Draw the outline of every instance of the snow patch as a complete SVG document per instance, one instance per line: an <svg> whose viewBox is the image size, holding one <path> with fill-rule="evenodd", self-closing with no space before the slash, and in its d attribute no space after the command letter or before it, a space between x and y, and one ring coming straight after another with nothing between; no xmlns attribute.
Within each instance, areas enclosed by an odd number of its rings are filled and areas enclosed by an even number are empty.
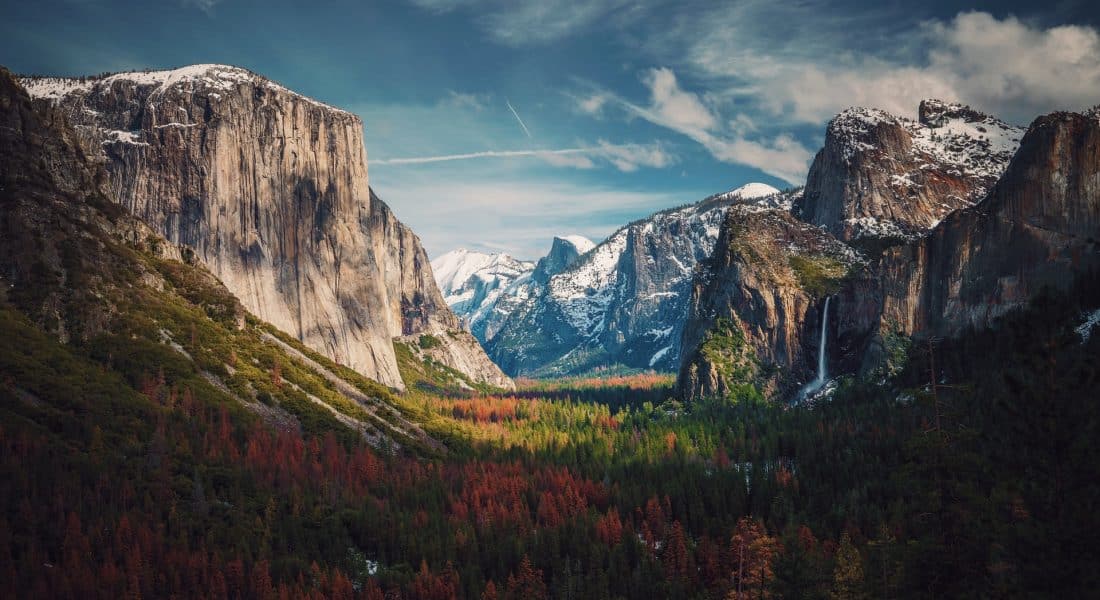
<svg viewBox="0 0 1100 600"><path fill-rule="evenodd" d="M572 245L579 255L583 255L594 248L596 244L586 237L578 235L567 235L563 236L559 236L558 238Z"/></svg>
<svg viewBox="0 0 1100 600"><path fill-rule="evenodd" d="M112 130L105 132L107 138L102 142L102 146L114 143L121 143L139 146L149 146L149 144L139 139L142 134L141 131Z"/></svg>
<svg viewBox="0 0 1100 600"><path fill-rule="evenodd" d="M1084 322L1079 326L1075 330L1081 338L1083 343L1088 341L1094 328L1100 323L1100 308L1084 315Z"/></svg>
<svg viewBox="0 0 1100 600"><path fill-rule="evenodd" d="M672 347L673 346L669 345L656 352L652 357L648 363L651 368L655 365L671 351Z"/></svg>

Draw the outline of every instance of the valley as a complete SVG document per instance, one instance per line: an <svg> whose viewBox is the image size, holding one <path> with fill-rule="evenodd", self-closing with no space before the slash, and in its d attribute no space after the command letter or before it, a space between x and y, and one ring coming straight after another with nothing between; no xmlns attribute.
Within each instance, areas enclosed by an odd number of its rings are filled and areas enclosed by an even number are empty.
<svg viewBox="0 0 1100 600"><path fill-rule="evenodd" d="M782 188L758 181L664 205L592 239L567 228L550 234L545 256L515 258L506 237L435 253L379 196L385 178L369 179L363 119L242 67L200 63L179 68L69 77L0 75L0 598L285 598L444 599L1085 597L1096 587L1100 357L1100 108L1042 113L1022 128L958 102L914 100L916 119L874 108L844 108L828 122L802 182ZM601 140L592 147L486 153L528 157L586 170L603 161L626 173L674 159ZM655 74L651 82L672 106L696 112L692 138L714 146L707 106ZM468 155L378 159L381 166L470 160ZM528 140L535 139L511 101L504 101ZM478 103L453 91L449 102Z"/></svg>

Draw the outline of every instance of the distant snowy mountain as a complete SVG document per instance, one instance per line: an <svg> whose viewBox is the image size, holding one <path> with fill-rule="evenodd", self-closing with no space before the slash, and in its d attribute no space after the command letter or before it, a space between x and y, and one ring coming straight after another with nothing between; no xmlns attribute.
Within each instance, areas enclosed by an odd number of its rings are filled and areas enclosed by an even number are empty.
<svg viewBox="0 0 1100 600"><path fill-rule="evenodd" d="M755 183L704 199L699 203L664 211L626 226L558 272L546 278L532 276L532 285L516 287L523 294L509 298L510 314L494 334L482 337L493 359L509 373L545 375L576 373L601 365L620 364L632 367L671 370L678 366L681 334L686 315L695 264L711 255L725 211L735 203L766 207L789 207L800 192L785 194L770 186Z"/></svg>
<svg viewBox="0 0 1100 600"><path fill-rule="evenodd" d="M492 316L497 301L506 290L511 290L510 295L515 295L516 291L512 286L518 281L528 281L536 263L516 259L505 253L484 253L461 248L442 255L431 261L433 273L446 302L453 312L461 318L473 332L484 332L486 320ZM483 342L483 335L474 334Z"/></svg>

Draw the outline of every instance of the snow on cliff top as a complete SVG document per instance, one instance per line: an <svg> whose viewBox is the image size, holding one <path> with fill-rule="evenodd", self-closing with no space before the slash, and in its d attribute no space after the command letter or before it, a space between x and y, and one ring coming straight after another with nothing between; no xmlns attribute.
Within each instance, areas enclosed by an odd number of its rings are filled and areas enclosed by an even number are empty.
<svg viewBox="0 0 1100 600"><path fill-rule="evenodd" d="M965 105L934 100L926 100L921 103L919 121L896 116L879 109L856 107L843 110L828 125L828 136L840 143L845 160L850 162L858 153L875 150L873 130L876 126L883 124L900 126L910 134L914 153L931 158L951 170L956 170L963 175L998 178L1017 149L1026 129L1010 125L994 117L978 112Z"/></svg>
<svg viewBox="0 0 1100 600"><path fill-rule="evenodd" d="M556 236L556 237L572 245L576 250L578 254L584 254L592 249L597 245L594 242L583 236L577 235L566 235L562 236Z"/></svg>
<svg viewBox="0 0 1100 600"><path fill-rule="evenodd" d="M31 97L58 100L76 92L89 93L96 89L109 88L117 82L126 82L141 86L157 86L151 96L163 94L168 89L186 86L198 86L219 91L231 91L241 84L254 83L276 91L288 93L317 106L343 113L351 114L346 111L318 101L293 91L262 76L239 67L219 64L196 64L168 70L135 71L80 78L50 77L21 77L20 81Z"/></svg>
<svg viewBox="0 0 1100 600"><path fill-rule="evenodd" d="M769 185L757 182L751 182L721 195L724 197L738 197L744 200L755 199L779 194L780 190Z"/></svg>
<svg viewBox="0 0 1100 600"><path fill-rule="evenodd" d="M754 204L759 199L780 194L779 190L763 184L755 183L687 205L659 212L621 228L591 250L568 268L549 279L548 290L550 300L558 305L566 321L577 331L586 336L600 335L606 325L607 309L622 291L618 286L621 259L632 236L637 240L668 235L677 236L681 255L671 252L664 257L679 267L679 275L663 282L662 293L685 279L690 279L697 259L711 254L727 209L742 200L755 200L743 204ZM645 241L635 241L640 246L645 246Z"/></svg>

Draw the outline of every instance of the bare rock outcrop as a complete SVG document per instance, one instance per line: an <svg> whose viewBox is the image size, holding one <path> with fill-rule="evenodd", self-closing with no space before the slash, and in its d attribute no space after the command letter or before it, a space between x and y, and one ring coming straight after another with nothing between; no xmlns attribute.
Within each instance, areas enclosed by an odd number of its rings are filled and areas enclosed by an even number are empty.
<svg viewBox="0 0 1100 600"><path fill-rule="evenodd" d="M819 340L820 311L811 310L817 296L806 287L826 289L831 298L828 363L830 372L871 372L884 365L896 340L958 334L967 328L987 326L1004 313L1027 304L1043 287L1067 290L1100 272L1100 120L1097 113L1056 113L1038 118L1028 129L1009 162L995 144L970 146L966 169L925 168L920 188L907 201L891 191L888 180L907 168L903 158L922 157L914 128L987 123L989 118L960 106L922 103L920 124L907 123L877 112L846 113L830 123L829 140L819 156L803 199L796 203L795 213L817 225L809 236L801 234L796 220L777 211L769 223L735 210L729 214L714 256L697 272L691 318L685 332L679 384L685 398L727 393L736 384L754 383L772 395L789 396L795 382L806 381L814 343ZM837 243L827 231L859 247L860 236L896 232L897 237L869 262L847 262L848 272L837 278L805 258ZM941 212L928 208L947 194L966 200ZM870 232L849 227L867 216L879 224ZM813 284L813 274L825 275L822 285ZM862 124L856 134L849 126L854 118Z"/></svg>
<svg viewBox="0 0 1100 600"><path fill-rule="evenodd" d="M736 384L755 383L769 396L786 396L814 377L824 298L838 292L859 259L853 250L823 230L795 219L788 211L777 209L759 210L749 206L734 206L726 216L712 257L701 264L694 282L688 321L684 329L679 380L681 396L687 400L713 395L726 395Z"/></svg>

